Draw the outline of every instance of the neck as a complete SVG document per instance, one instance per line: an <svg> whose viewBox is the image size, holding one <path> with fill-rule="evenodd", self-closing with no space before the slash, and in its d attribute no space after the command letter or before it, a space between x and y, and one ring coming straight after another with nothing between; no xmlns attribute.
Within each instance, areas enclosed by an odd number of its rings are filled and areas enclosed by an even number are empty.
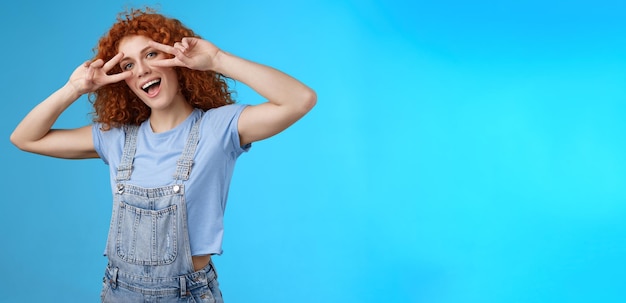
<svg viewBox="0 0 626 303"><path fill-rule="evenodd" d="M167 131L173 129L181 123L190 115L193 110L192 106L186 102L181 102L176 105L170 107L166 109L158 110L152 110L150 117L150 125L154 133L159 133Z"/></svg>

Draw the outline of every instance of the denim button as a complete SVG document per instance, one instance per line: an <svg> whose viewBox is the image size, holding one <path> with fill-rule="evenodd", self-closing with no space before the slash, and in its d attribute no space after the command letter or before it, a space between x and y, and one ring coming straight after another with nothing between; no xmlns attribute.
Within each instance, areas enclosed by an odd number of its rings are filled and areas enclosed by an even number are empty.
<svg viewBox="0 0 626 303"><path fill-rule="evenodd" d="M117 192L118 194L122 194L124 191L124 185L122 184L117 184Z"/></svg>
<svg viewBox="0 0 626 303"><path fill-rule="evenodd" d="M178 185L174 185L173 188L174 193L179 193L180 189L180 186Z"/></svg>

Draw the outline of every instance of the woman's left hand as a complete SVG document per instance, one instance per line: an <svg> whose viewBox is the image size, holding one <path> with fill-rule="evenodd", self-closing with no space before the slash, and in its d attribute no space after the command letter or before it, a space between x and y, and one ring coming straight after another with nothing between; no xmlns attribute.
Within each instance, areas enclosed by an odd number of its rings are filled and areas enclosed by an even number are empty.
<svg viewBox="0 0 626 303"><path fill-rule="evenodd" d="M150 40L149 45L155 49L174 56L173 58L152 61L150 65L164 67L185 67L191 69L204 71L213 70L215 66L214 62L217 55L221 50L208 41L199 38L191 37L184 37L181 42L177 42L172 46L163 44Z"/></svg>

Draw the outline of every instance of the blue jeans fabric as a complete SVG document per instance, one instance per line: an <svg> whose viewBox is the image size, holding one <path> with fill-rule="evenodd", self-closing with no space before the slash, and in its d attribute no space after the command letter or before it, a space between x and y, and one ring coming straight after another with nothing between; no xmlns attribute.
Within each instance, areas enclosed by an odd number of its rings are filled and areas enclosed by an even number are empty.
<svg viewBox="0 0 626 303"><path fill-rule="evenodd" d="M101 302L204 302L219 303L223 302L217 279L217 275L212 262L199 271L194 271L189 241L185 200L185 184L189 177L198 140L199 121L192 128L174 174L174 184L155 188L143 188L129 183L132 172L132 164L135 152L138 126L129 126L125 128L126 137L121 162L118 168L116 190L114 194L113 209L106 250L109 263L105 272L101 297Z"/></svg>
<svg viewBox="0 0 626 303"><path fill-rule="evenodd" d="M101 297L102 302L128 303L135 302L190 302L223 303L223 301L217 278L217 274L211 262L206 267L196 272L186 275L168 278L151 278L123 273L110 266L106 268Z"/></svg>

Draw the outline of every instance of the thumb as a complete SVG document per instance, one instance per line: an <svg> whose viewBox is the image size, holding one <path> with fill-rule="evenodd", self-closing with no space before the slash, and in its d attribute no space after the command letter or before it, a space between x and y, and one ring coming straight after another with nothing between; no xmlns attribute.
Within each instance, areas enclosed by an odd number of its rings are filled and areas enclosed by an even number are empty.
<svg viewBox="0 0 626 303"><path fill-rule="evenodd" d="M185 47L189 49L194 47L197 43L197 38L191 37L184 37L181 41L181 42Z"/></svg>

